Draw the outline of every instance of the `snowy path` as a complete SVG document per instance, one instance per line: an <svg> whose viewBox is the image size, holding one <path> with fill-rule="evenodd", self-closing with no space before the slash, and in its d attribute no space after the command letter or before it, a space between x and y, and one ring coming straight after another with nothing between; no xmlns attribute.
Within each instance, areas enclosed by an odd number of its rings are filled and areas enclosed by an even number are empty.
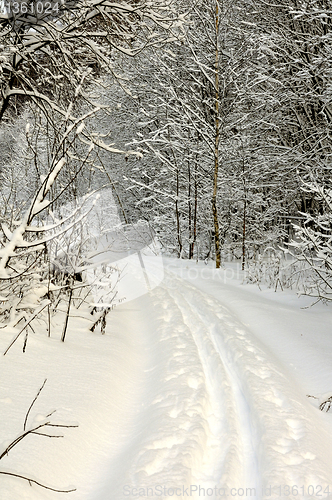
<svg viewBox="0 0 332 500"><path fill-rule="evenodd" d="M275 295L272 301L254 290L217 282L212 272L211 279L187 279L182 270L180 278L175 262L175 272L167 271L164 283L149 294L118 307L110 317L108 336L93 335L83 330L84 321L73 319L65 345L41 335L31 336L24 356L19 345L0 364L0 406L4 424L0 429L0 442L17 433L32 396L46 375L48 379L47 387L36 408L40 413L56 406L59 420L79 422L79 428L66 433L60 444L28 442L2 462L6 470L21 470L52 485L75 485L78 490L67 497L73 500L119 500L139 498L210 498L292 499L326 498L332 491L332 435L331 414L320 413L310 399L306 398L308 381L314 370L316 379L310 391L332 382L330 325L331 313L323 310L303 311L297 307L280 305ZM1 500L55 500L60 495L7 479L0 480ZM7 346L12 334L4 332L0 338L0 348ZM295 317L302 333L296 333L291 319ZM311 332L313 325L318 325L322 339ZM23 379L22 394L17 395ZM303 359L309 368L305 371Z"/></svg>
<svg viewBox="0 0 332 500"><path fill-rule="evenodd" d="M151 424L140 444L138 454L132 464L122 464L128 472L121 480L123 497L120 486L113 498L126 498L139 493L146 496L159 493L157 485L164 485L165 499L174 495L185 499L188 493L193 498L220 498L224 495L240 498L244 496L258 499L276 497L301 498L326 497L332 466L331 448L326 445L331 439L326 428L316 429L317 410L311 406L306 398L283 372L277 360L257 338L217 300L187 282L174 276L168 280L167 286L161 287L150 298L154 307L146 305L148 312L141 328L147 331L149 322L154 321L157 327L154 333L156 373L146 380L146 385L158 391L148 411ZM109 482L106 491L112 490Z"/></svg>
<svg viewBox="0 0 332 500"><path fill-rule="evenodd" d="M213 412L208 420L209 428L212 439L207 444L203 464L203 468L206 472L202 475L202 467L194 481L198 484L210 479L212 485L218 485L222 477L221 484L230 488L235 486L240 487L244 485L258 490L257 445L248 409L248 404L244 394L243 384L227 355L227 351L220 335L220 323L224 329L233 330L234 324L223 321L218 321L218 316L213 310L213 302L197 291L191 291L187 288L174 296L180 306L184 320L189 326L198 349L204 373L206 389ZM221 425L215 425L214 420L219 421ZM216 306L220 310L220 303Z"/></svg>

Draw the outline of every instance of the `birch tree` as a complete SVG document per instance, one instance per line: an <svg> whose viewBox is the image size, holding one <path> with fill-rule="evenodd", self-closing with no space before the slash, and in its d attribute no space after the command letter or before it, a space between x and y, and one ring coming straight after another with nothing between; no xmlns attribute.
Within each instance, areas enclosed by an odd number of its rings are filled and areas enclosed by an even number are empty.
<svg viewBox="0 0 332 500"><path fill-rule="evenodd" d="M224 244L227 222L222 212L226 212L221 190L227 189L227 171L226 160L234 115L236 96L236 87L233 80L239 78L242 40L236 27L233 4L211 0L210 2L198 2L191 6L190 21L189 25L183 32L183 42L173 44L170 51L162 56L152 54L148 73L153 79L153 86L144 79L144 96L141 92L141 110L140 123L144 123L150 136L142 141L157 157L172 179L172 191L167 190L168 201L173 196L173 208L175 228L179 253L193 257L196 242L200 246L199 257L214 255L217 268L221 263L221 248ZM213 253L208 241L213 238Z"/></svg>

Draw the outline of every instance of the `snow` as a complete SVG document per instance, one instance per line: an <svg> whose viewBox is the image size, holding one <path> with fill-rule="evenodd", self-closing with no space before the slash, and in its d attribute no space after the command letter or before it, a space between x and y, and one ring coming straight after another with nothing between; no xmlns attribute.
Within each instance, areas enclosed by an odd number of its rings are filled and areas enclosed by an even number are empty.
<svg viewBox="0 0 332 500"><path fill-rule="evenodd" d="M332 309L321 304L311 307L308 297L297 298L295 292L275 292L244 283L243 275L236 264L228 264L225 269L215 270L211 264L180 261L164 258L164 279L159 285L134 299L125 301L108 314L106 335L89 332L89 314L74 308L65 343L60 342L63 317L60 312L53 319L51 338L47 337L45 325L42 321L29 334L26 352L22 353L23 338L17 341L0 362L0 452L22 431L26 412L46 377L48 381L29 414L28 426L42 422L56 408L55 413L48 418L51 422L72 425L78 424L77 428L54 429L64 438L51 439L35 435L24 439L1 460L0 470L24 474L51 487L66 489L74 486L78 490L65 496L74 500L122 500L126 498L210 498L301 499L326 498L332 475L332 414L319 411L318 406L324 396L332 396ZM0 475L1 500L52 500L65 495L42 489L17 478ZM1 330L0 349L4 353L17 331L11 326Z"/></svg>
<svg viewBox="0 0 332 500"><path fill-rule="evenodd" d="M72 222L66 226L66 231L62 230L63 236L56 239L56 245L50 246L50 252L53 265L56 269L79 272L83 274L86 281L91 286L93 304L102 307L111 307L114 303L128 301L145 294L160 284L164 276L160 245L152 229L146 221L139 221L134 224L122 224L120 216L111 189L102 189L94 200L91 195L77 199L75 203L68 203L61 208L61 216L69 218L68 214L72 215ZM80 208L84 207L85 213L75 217L79 210L76 205ZM81 220L83 224L78 232L76 227ZM48 239L55 239L55 235L51 235Z"/></svg>
<svg viewBox="0 0 332 500"><path fill-rule="evenodd" d="M5 268L8 261L11 256L12 256L15 249L18 246L23 242L23 236L27 223L27 214L23 220L19 227L12 233L10 241L0 250L0 278L6 279L8 276L8 272Z"/></svg>

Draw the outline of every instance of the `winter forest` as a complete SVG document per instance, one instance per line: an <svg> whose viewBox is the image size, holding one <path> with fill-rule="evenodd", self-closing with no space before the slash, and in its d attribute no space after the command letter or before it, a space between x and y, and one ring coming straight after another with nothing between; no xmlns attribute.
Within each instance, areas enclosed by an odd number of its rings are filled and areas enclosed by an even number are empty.
<svg viewBox="0 0 332 500"><path fill-rule="evenodd" d="M231 319L221 319L219 305L210 302L179 281L169 292L181 312L179 319L169 297L149 283L146 259L163 256L166 263L178 262L175 281L192 265L217 277L228 266L239 271L243 286L255 286L255 293L283 292L301 296L327 334L332 288L332 2L325 0L135 0L113 2L108 0L0 0L0 321L1 355L5 364L0 374L0 500L53 499L62 492L73 491L72 499L117 500L135 495L133 487L103 490L93 496L60 486L74 482L75 472L68 466L68 477L45 471L20 459L41 436L54 437L54 426L66 435L63 443L82 427L78 417L59 410L59 421L50 414L29 424L47 389L46 372L39 366L25 391L21 386L39 356L65 373L74 356L61 349L71 340L71 331L83 329L86 350L106 349L107 329L126 329L119 313L131 297L138 300L131 277L111 263L134 254L139 256L151 302L159 300L174 313L162 321L181 336L180 319L194 336L196 347L209 362L202 368L209 394L217 394L221 386L225 392L223 403L215 396L214 416L232 401L219 368L211 368L227 362L228 336L222 349L213 325L222 322L233 332ZM161 485L172 472L181 485L197 479L205 467L205 479L216 485L218 459L207 443L208 453L189 480L184 471L193 469L171 456L164 469L153 469ZM260 468L267 459L257 457L257 466L233 458L231 441L223 461L243 473L230 472L225 484L239 488L252 477L260 478L251 486L257 491L268 487ZM287 498L315 498L319 487L330 495L320 473L326 465L318 463L314 493L310 493L307 478L293 490L301 468L293 459L285 464L296 466ZM24 424L22 429L10 429L11 414L1 391L7 386L6 375L16 382L11 390L25 392L14 410ZM138 333L132 347L129 333L124 351L135 368L125 384L145 371L133 353L143 349ZM310 387L323 410L330 410L332 382L325 371L326 388ZM177 393L190 404L189 390L197 390L195 362L183 361L191 374L189 386ZM148 496L148 481L137 474L128 472L127 485L143 485L139 496ZM234 395L235 414L250 414L249 405ZM219 435L233 433L231 412L227 426L220 417ZM242 364L236 377L226 368L235 385L247 377ZM283 422L285 408L273 397L278 409L270 411ZM199 322L210 332L209 340L200 337ZM139 321L128 308L127 319L133 327ZM46 405L54 406L58 394L54 388ZM215 425L206 416L209 443ZM267 446L279 436L267 437L262 430L262 442ZM286 468L281 468L275 488L281 487ZM29 369L10 361L10 356L24 360ZM238 365L239 338L231 366ZM199 429L195 438L197 447L204 441ZM56 380L64 387L73 374ZM246 362L253 367L258 358L257 352ZM163 384L171 376L160 368ZM180 439L184 455L191 447ZM215 477L206 472L213 461ZM171 424L165 423L162 432L171 432ZM162 360L165 354L160 346L155 348ZM238 425L250 435L249 424ZM285 386L275 371L275 383ZM244 437L242 455L249 451ZM51 440L49 455L58 444ZM176 450L170 433L172 444L162 449ZM295 446L279 453L295 453ZM214 364L214 352L223 360ZM243 393L250 394L250 379ZM257 414L265 414L263 401ZM263 395L263 378L257 367ZM246 356L251 356L248 336ZM267 492L252 497L269 498ZM266 362L273 374L273 360ZM275 310L264 324L270 325ZM81 365L90 354L82 354ZM127 291L120 295L121 282ZM298 320L305 329L306 318ZM164 395L166 385L158 388Z"/></svg>
<svg viewBox="0 0 332 500"><path fill-rule="evenodd" d="M50 220L61 206L84 197L108 185L118 205L122 222L147 221L159 237L164 252L191 259L214 259L218 269L225 259L241 259L243 268L258 264L264 257L277 279L286 252L298 263L286 279L320 298L329 300L331 293L331 272L330 99L330 5L320 2L271 4L264 2L161 2L151 4L142 2L111 4L100 2L84 6L69 3L61 7L58 17L3 14L1 21L1 260L2 294L15 293L15 286L31 287L34 271L47 284L49 254L47 243L57 238L73 225L73 214L67 213L67 220Z"/></svg>

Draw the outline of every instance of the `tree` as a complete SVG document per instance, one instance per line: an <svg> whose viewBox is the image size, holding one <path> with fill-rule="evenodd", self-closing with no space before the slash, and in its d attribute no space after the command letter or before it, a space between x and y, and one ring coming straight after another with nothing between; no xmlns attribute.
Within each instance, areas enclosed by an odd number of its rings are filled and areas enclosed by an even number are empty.
<svg viewBox="0 0 332 500"><path fill-rule="evenodd" d="M149 62L145 71L147 76L138 79L142 91L136 89L140 102L140 133L142 145L156 155L156 161L162 164L162 170L167 175L161 180L151 170L147 197L152 185L156 185L159 194L164 193L164 203L159 199L158 207L168 214L172 203L174 216L167 224L167 228L175 226L176 241L171 246L177 246L179 253L193 258L195 244L199 244L198 257L211 255L210 239L214 241L215 266L220 267L221 249L225 243L224 229L226 228L223 191L227 189L227 159L234 121L237 94L235 82L241 75L242 43L236 24L233 3L212 1L206 2L197 2L191 7L190 22L183 32L183 42L174 43L168 53L150 53ZM142 196L145 180L135 178L135 173L130 180L133 184L140 183ZM182 8L187 6L183 1Z"/></svg>
<svg viewBox="0 0 332 500"><path fill-rule="evenodd" d="M278 4L268 5L264 2L245 2L242 22L244 31L251 46L251 59L248 68L248 84L242 91L242 102L249 107L251 147L255 154L254 162L258 165L264 162L266 166L261 172L269 178L269 184L264 192L265 199L274 200L276 220L272 224L280 229L281 241L288 242L292 236L292 226L289 221L295 221L294 226L302 244L295 239L295 246L300 252L301 257L311 269L312 283L307 286L316 288L316 293L326 296L330 280L328 269L328 246L326 236L326 222L330 211L328 199L330 176L331 146L329 138L331 126L331 76L330 72L331 56L331 44L330 39L331 27L330 2L313 1L306 3L289 0L284 0ZM288 220L282 232L282 222ZM318 286L319 271L321 282Z"/></svg>
<svg viewBox="0 0 332 500"><path fill-rule="evenodd" d="M2 47L1 71L0 125L3 131L17 117L28 117L25 138L25 151L29 165L27 169L32 187L26 198L15 198L15 205L9 211L7 206L0 206L4 217L2 224L3 237L1 241L0 264L2 300L2 312L7 319L14 319L16 312L25 308L30 311L38 305L22 301L31 291L46 290L49 297L50 265L47 244L77 223L76 211L65 219L49 225L50 217L58 205L88 192L91 188L91 171L102 170L99 160L99 151L103 150L107 155L115 154L130 155L136 152L120 149L107 141L108 134L103 134L94 128L92 117L99 113L110 113L109 106L95 104L92 92L111 79L121 84L123 78L115 72L116 63L114 59L118 53L133 57L143 49L152 45L161 46L173 37L173 26L176 31L183 20L177 18L171 2L161 0L151 6L150 2L136 1L123 4L109 4L105 1L69 3L62 5L57 12L50 15L45 11L38 15L26 15L24 4L20 4L18 14L7 5L7 11L0 20L0 43ZM7 181L5 167L1 173L5 181L2 192L4 201L20 187ZM31 314L26 320L26 324L30 325ZM21 312L16 324L21 320Z"/></svg>
<svg viewBox="0 0 332 500"><path fill-rule="evenodd" d="M86 84L96 84L101 71L112 74L113 62L116 50L132 57L146 46L164 44L171 36L172 25L177 21L171 2L157 1L152 8L149 2L135 0L131 3L109 5L105 0L95 2L71 2L61 5L57 14L43 15L39 18L22 13L23 4L19 4L22 9L16 17L13 8L1 18L0 42L3 48L1 63L1 87L0 122L11 104L29 98L45 111L48 106L52 109L65 114L65 109L61 106L72 102L77 87L80 83L84 73ZM153 29L154 24L159 31Z"/></svg>
<svg viewBox="0 0 332 500"><path fill-rule="evenodd" d="M331 180L323 186L317 182L317 178L313 172L310 172L311 182L304 183L302 189L311 196L315 196L316 209L312 214L308 213L303 213L304 220L301 225L294 225L296 232L296 240L290 243L289 247L294 256L299 262L304 263L304 273L308 274L305 286L305 293L319 300L328 301L332 301L332 238L331 234L332 226L332 185Z"/></svg>

